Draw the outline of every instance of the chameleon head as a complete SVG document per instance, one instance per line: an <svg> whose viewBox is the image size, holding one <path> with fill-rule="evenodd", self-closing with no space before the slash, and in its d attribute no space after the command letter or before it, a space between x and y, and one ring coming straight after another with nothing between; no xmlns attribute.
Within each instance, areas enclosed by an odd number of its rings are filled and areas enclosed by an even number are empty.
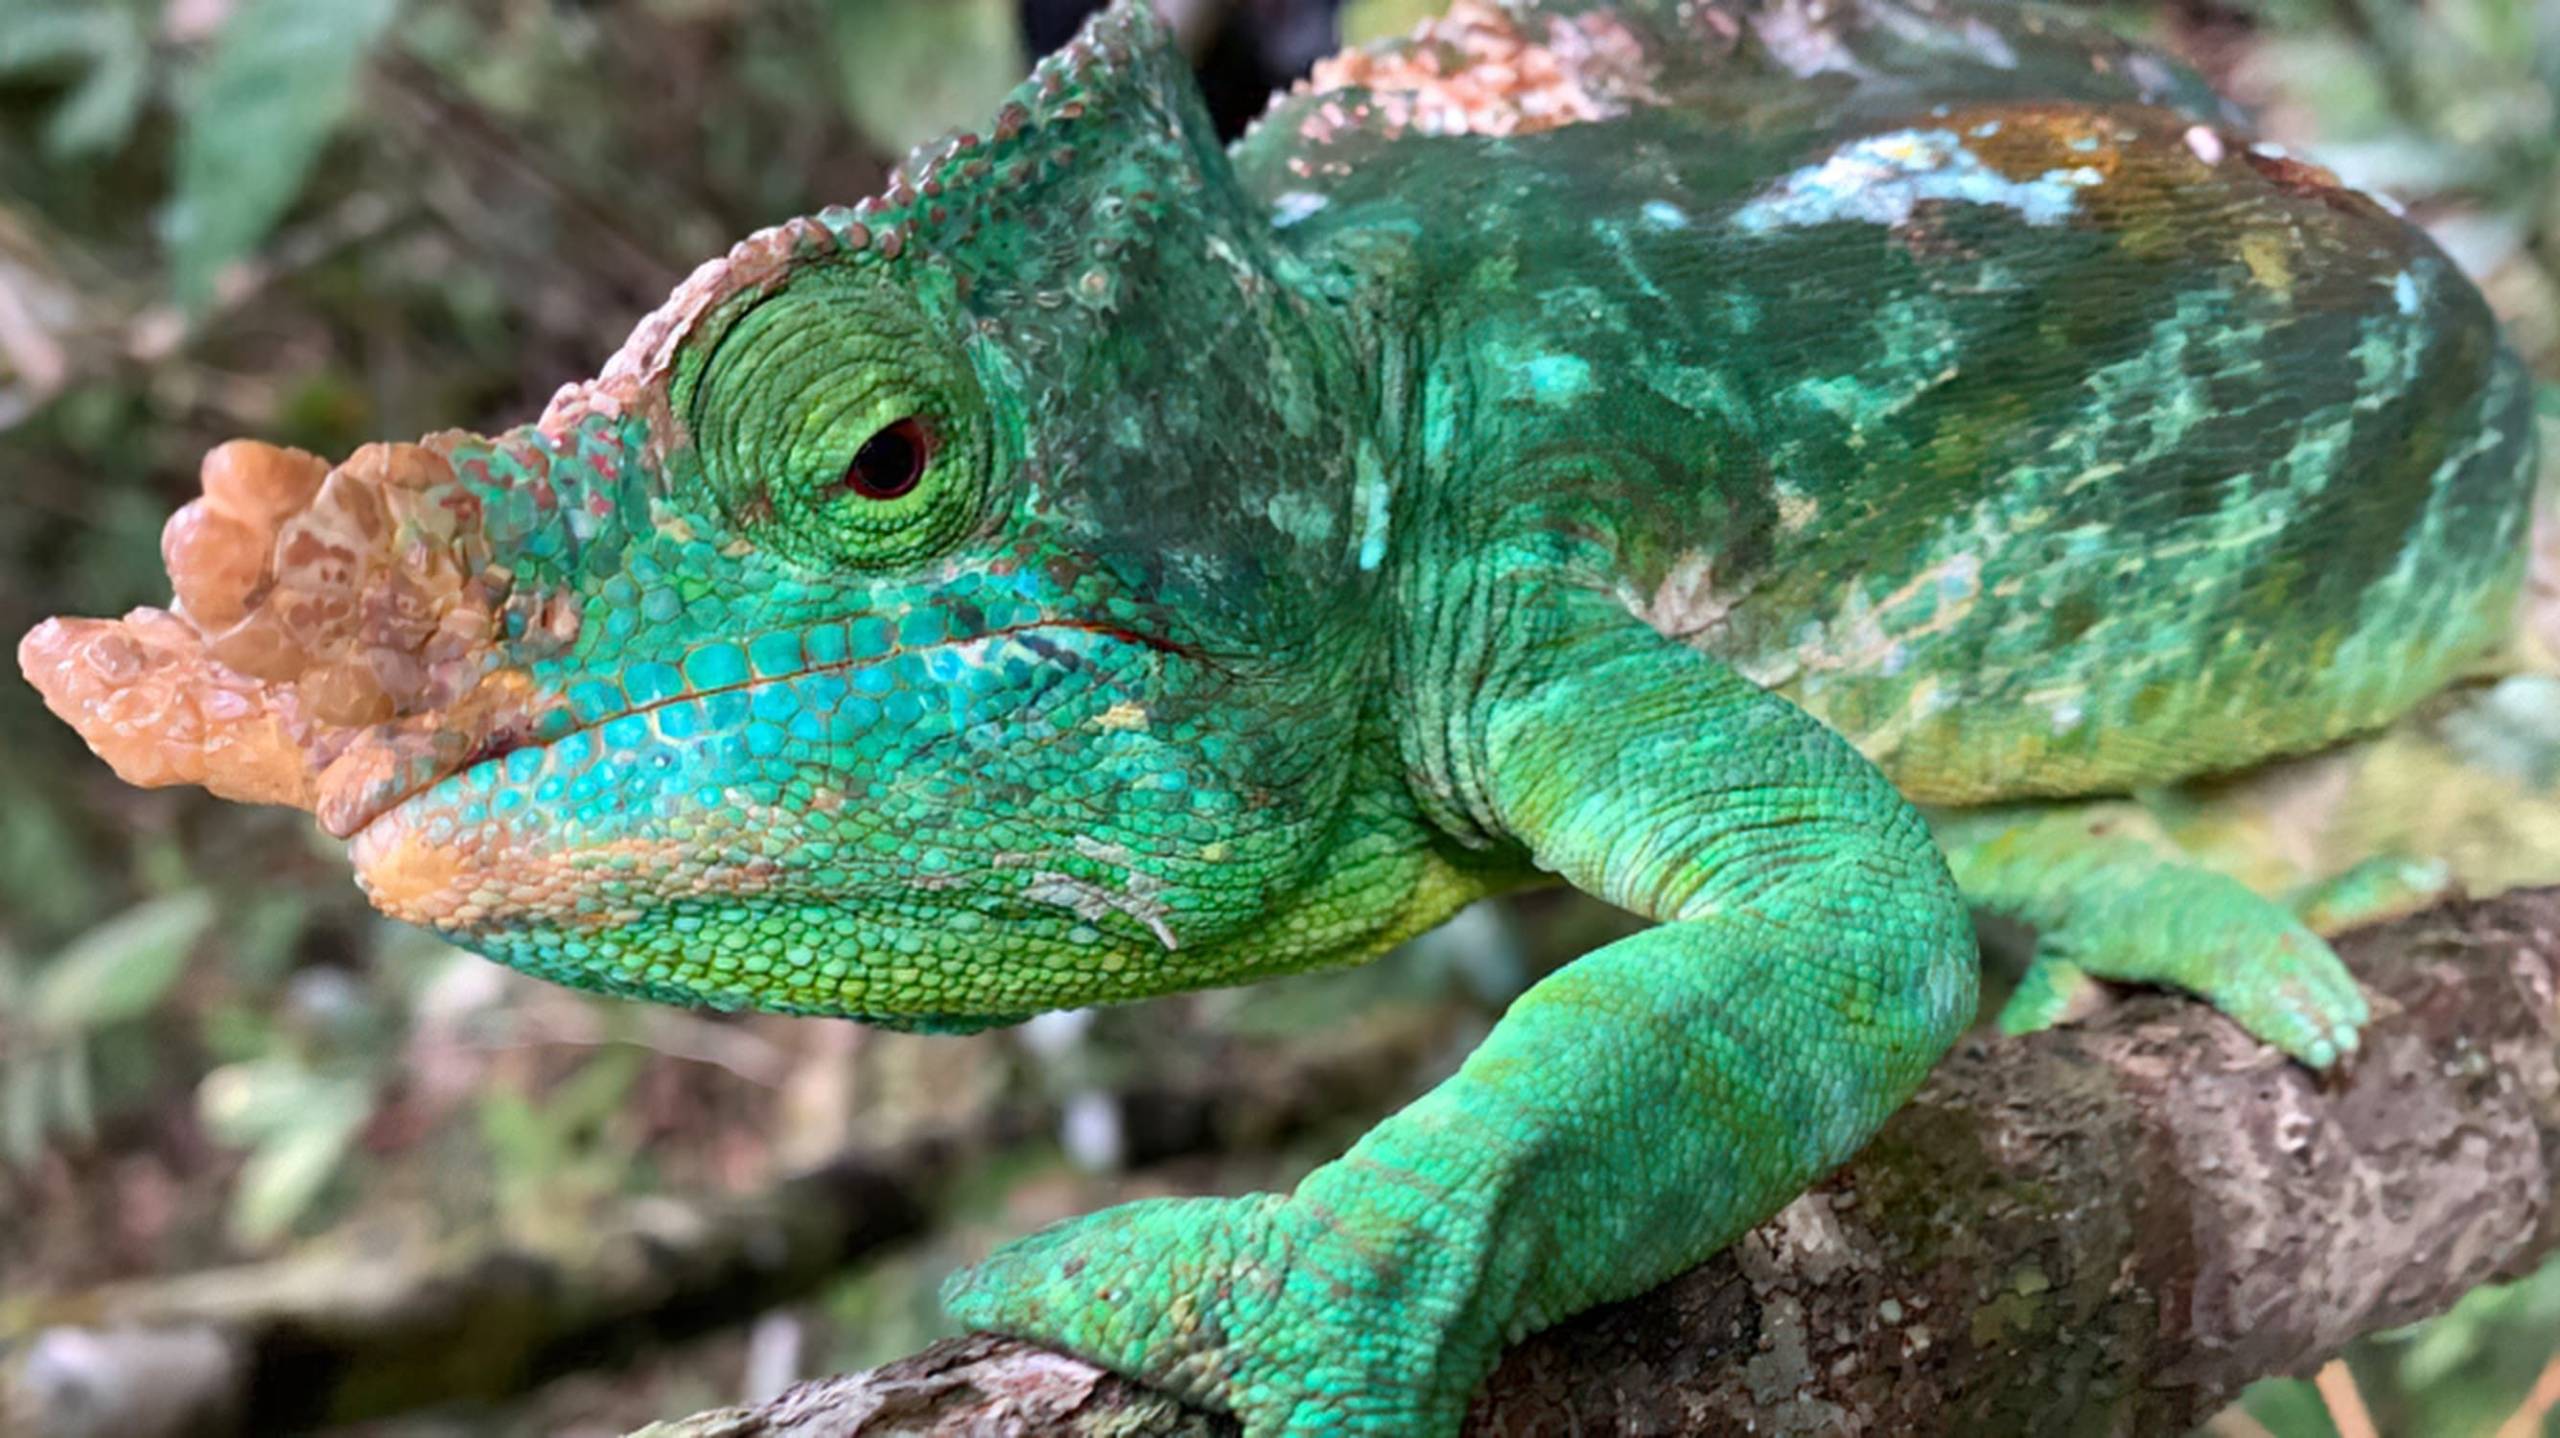
<svg viewBox="0 0 2560 1438"><path fill-rule="evenodd" d="M564 389L535 426L362 449L340 464L245 441L218 448L163 539L176 601L117 620L48 620L20 648L27 676L125 779L310 808L349 848L376 905L546 978L653 998L955 1025L1220 978L1221 948L1289 890L1345 785L1357 616L1377 545L1359 529L1340 351L1276 272L1181 69L1145 6L1128 4L1041 66L983 137L912 162L881 199L775 226L696 272L593 381Z"/></svg>

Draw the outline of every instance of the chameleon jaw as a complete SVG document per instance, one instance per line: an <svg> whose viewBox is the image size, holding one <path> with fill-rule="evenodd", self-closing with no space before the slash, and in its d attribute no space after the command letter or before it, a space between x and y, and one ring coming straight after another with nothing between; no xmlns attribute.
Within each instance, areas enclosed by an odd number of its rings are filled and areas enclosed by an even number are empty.
<svg viewBox="0 0 2560 1438"><path fill-rule="evenodd" d="M234 441L208 452L201 469L204 494L172 515L161 541L175 596L169 608L140 607L120 619L49 618L21 639L18 663L49 706L128 782L147 787L196 783L227 799L302 807L343 838L437 777L566 719L566 711L510 663L509 627L545 648L574 638L578 612L570 597L518 594L508 571L493 564L477 497L455 477L442 436L423 445L367 445L333 468L313 455L252 441Z"/></svg>
<svg viewBox="0 0 2560 1438"><path fill-rule="evenodd" d="M1126 623L1049 612L915 640L878 614L822 619L737 640L713 639L698 650L755 656L745 670L675 661L644 688L595 677L568 686L577 712L560 712L547 730L490 746L471 760L373 806L366 822L347 836L358 879L375 906L395 918L465 936L529 922L584 932L634 922L646 908L632 893L739 897L767 890L794 868L790 859L764 841L790 818L743 796L750 779L724 766L758 724L779 737L777 710L789 710L817 729L902 733L870 696L895 689L943 707L940 690L966 687L961 675L1030 667L1128 673L1152 656L1189 656L1179 640ZM804 803L833 812L861 801L861 767L829 775L825 756L803 754L811 776ZM690 796L706 784L738 797L715 812L692 812L680 835L662 825L658 805L670 795Z"/></svg>

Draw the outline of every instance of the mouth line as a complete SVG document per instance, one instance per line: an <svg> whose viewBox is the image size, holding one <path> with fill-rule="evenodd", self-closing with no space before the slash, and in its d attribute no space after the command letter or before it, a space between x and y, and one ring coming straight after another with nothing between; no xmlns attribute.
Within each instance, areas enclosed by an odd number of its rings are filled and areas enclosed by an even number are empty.
<svg viewBox="0 0 2560 1438"><path fill-rule="evenodd" d="M447 781L521 751L547 749L620 720L726 694L749 693L773 685L790 683L815 675L851 673L871 669L904 657L1053 630L1098 635L1169 655L1196 658L1195 650L1176 641L1119 625L1080 619L1042 619L900 648L876 655L812 664L788 674L761 676L700 688L691 688L578 722L560 733L542 737L527 733L498 736L480 746L459 764L401 789L366 810L361 821L341 837L352 846L383 819Z"/></svg>

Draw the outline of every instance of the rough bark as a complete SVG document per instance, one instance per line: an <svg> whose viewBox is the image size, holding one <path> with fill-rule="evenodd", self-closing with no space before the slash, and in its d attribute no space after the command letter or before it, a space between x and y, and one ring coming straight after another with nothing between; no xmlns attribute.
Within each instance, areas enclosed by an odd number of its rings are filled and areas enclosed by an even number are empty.
<svg viewBox="0 0 2560 1438"><path fill-rule="evenodd" d="M2362 1057L2328 1080L2271 1057L2201 1005L2154 994L2132 997L2089 1026L2015 1040L1966 1042L1854 1164L1709 1263L1645 1296L1586 1314L1513 1350L1474 1405L1472 1433L2147 1434L2185 1429L2254 1377L2307 1369L2360 1333L2438 1312L2475 1284L2516 1275L2560 1241L2551 1195L2560 1171L2559 889L2440 909L2347 937L2340 950L2384 1002ZM876 1370L807 1384L761 1407L722 1410L646 1429L647 1438L810 1438L893 1433L1184 1433L1221 1431L1221 1423L1075 1360L1008 1340L972 1334Z"/></svg>

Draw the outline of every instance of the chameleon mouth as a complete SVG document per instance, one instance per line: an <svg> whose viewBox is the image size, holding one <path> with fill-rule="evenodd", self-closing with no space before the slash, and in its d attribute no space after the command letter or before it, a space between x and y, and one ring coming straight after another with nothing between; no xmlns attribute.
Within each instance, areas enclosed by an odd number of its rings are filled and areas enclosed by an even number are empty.
<svg viewBox="0 0 2560 1438"><path fill-rule="evenodd" d="M678 661L631 671L620 683L595 679L569 685L565 708L547 710L549 721L534 729L489 733L472 753L449 767L375 790L352 811L353 825L338 835L353 842L382 820L449 783L484 772L499 773L515 756L561 751L625 725L646 724L664 742L704 732L698 719L680 735L662 732L659 716L746 698L771 688L831 675L849 676L882 668L904 658L990 649L1010 640L1040 662L1064 668L1083 665L1082 650L1062 640L1069 636L1099 637L1161 654L1189 655L1189 648L1163 636L1117 624L1058 617L1031 620L924 643L884 645L852 653L861 620L829 621L797 630L771 631L744 641L715 641L686 652Z"/></svg>
<svg viewBox="0 0 2560 1438"><path fill-rule="evenodd" d="M1036 620L857 656L834 648L850 622L793 632L805 661L813 647L826 656L785 673L757 674L633 700L630 686L655 682L642 667L627 672L620 687L573 685L557 729L497 742L462 765L376 792L345 833L360 886L381 912L440 931L476 935L522 928L584 931L636 921L649 905L634 885L635 874L655 874L670 891L748 894L773 883L786 861L753 840L737 848L694 842L647 816L663 797L723 779L678 768L684 745L739 736L761 693L797 683L849 703L874 703L856 676L902 662L922 667L928 680L948 678L944 665L1034 662L1062 675L1106 665L1096 639L1158 654L1189 654L1187 646L1125 626L1062 618ZM701 818L753 831L766 822L743 805ZM782 659L783 640L767 635L744 646L771 662Z"/></svg>

